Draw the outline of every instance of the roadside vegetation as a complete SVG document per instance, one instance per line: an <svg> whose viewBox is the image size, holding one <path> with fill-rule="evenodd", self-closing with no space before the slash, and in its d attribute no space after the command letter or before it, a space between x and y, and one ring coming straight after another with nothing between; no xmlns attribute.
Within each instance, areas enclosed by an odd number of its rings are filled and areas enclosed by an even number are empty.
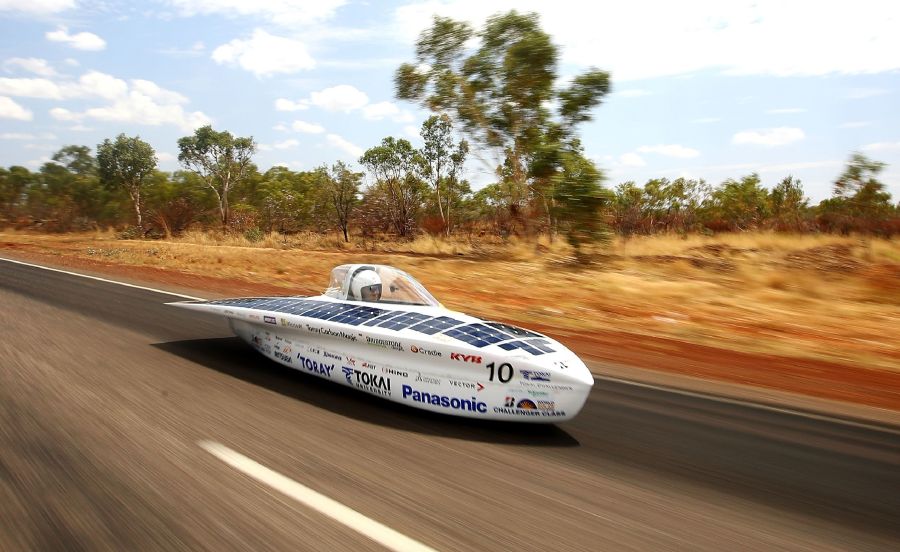
<svg viewBox="0 0 900 552"><path fill-rule="evenodd" d="M329 268L343 262L385 262L411 271L451 307L483 314L545 327L558 335L576 332L627 331L768 353L849 361L865 366L896 369L900 362L900 246L891 238L900 232L900 210L879 178L886 165L852 152L845 168L834 176L833 196L813 206L792 174L766 183L755 172L716 183L684 178L611 183L583 151L578 131L611 90L610 74L593 68L560 84L557 49L535 16L511 12L491 17L482 29L441 17L419 37L414 59L395 70L396 95L434 112L421 126L422 148L388 135L354 160L333 160L307 172L255 166L256 140L206 126L177 141L181 171L160 172L153 148L139 137L122 134L98 144L96 156L86 145L66 145L36 172L20 166L0 168L0 226L6 247L36 254L69 256L91 262L239 280L296 294L319 292ZM494 182L475 191L466 176L466 164L478 163L492 171Z"/></svg>

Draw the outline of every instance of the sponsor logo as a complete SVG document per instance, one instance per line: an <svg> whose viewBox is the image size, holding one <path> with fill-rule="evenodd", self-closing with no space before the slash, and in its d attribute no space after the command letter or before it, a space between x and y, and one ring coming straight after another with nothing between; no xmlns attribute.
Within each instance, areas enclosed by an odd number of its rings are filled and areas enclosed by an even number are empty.
<svg viewBox="0 0 900 552"><path fill-rule="evenodd" d="M274 357L288 364L292 364L293 359L289 355L279 351L275 351L274 353Z"/></svg>
<svg viewBox="0 0 900 552"><path fill-rule="evenodd" d="M405 351L401 343L397 341L380 338L374 338L366 335L366 343L368 344L387 349L390 349L398 351Z"/></svg>
<svg viewBox="0 0 900 552"><path fill-rule="evenodd" d="M364 368L373 370L375 369L375 365L372 363L365 361L360 365Z"/></svg>
<svg viewBox="0 0 900 552"><path fill-rule="evenodd" d="M263 316L263 321L268 324L273 324L274 326L277 322L276 323L276 318L272 316Z"/></svg>
<svg viewBox="0 0 900 552"><path fill-rule="evenodd" d="M307 324L305 326L307 331L320 335L342 338L352 342L356 342L358 338L356 335L340 330L334 330L330 328L326 328L318 327Z"/></svg>
<svg viewBox="0 0 900 552"><path fill-rule="evenodd" d="M493 407L495 413L519 416L535 416L556 417L565 416L565 412L555 410L555 403L552 401L534 401L530 399L521 399L517 401L514 397L506 396L504 403L504 407Z"/></svg>
<svg viewBox="0 0 900 552"><path fill-rule="evenodd" d="M472 390L477 391L475 392L481 391L484 387L483 385L477 382L473 382L457 380L449 379L448 383L452 386Z"/></svg>
<svg viewBox="0 0 900 552"><path fill-rule="evenodd" d="M223 314L231 316L234 316L235 314L236 313L232 310L228 309L223 309Z"/></svg>
<svg viewBox="0 0 900 552"><path fill-rule="evenodd" d="M347 382L347 384L374 394L385 396L390 396L391 388L391 380L387 377L360 371L349 367L343 366L342 371Z"/></svg>
<svg viewBox="0 0 900 552"><path fill-rule="evenodd" d="M355 367L357 362L355 358L350 356L347 356L347 361L350 365Z"/></svg>
<svg viewBox="0 0 900 552"><path fill-rule="evenodd" d="M561 369L568 369L568 366L566 362L560 361L556 361L555 364Z"/></svg>
<svg viewBox="0 0 900 552"><path fill-rule="evenodd" d="M555 383L537 382L521 381L517 384L524 389L534 389L554 391L572 391L573 387L568 385L554 384Z"/></svg>
<svg viewBox="0 0 900 552"><path fill-rule="evenodd" d="M343 361L343 357L342 355L338 355L324 350L323 355L324 357L340 361Z"/></svg>
<svg viewBox="0 0 900 552"><path fill-rule="evenodd" d="M434 356L441 357L442 353L436 350L427 349L414 345L410 345L410 351L414 353L422 354L430 356Z"/></svg>
<svg viewBox="0 0 900 552"><path fill-rule="evenodd" d="M527 390L527 394L533 397L549 397L550 395L548 392L540 391Z"/></svg>
<svg viewBox="0 0 900 552"><path fill-rule="evenodd" d="M300 365L310 372L322 376L330 378L334 368L334 364L328 365L306 358L298 353L296 358L298 359Z"/></svg>
<svg viewBox="0 0 900 552"><path fill-rule="evenodd" d="M527 380L534 381L540 381L549 382L551 376L550 372L544 371L522 370L520 372L523 378Z"/></svg>
<svg viewBox="0 0 900 552"><path fill-rule="evenodd" d="M280 325L296 329L302 329L302 324L295 322L292 321L285 318L280 318L279 321Z"/></svg>
<svg viewBox="0 0 900 552"><path fill-rule="evenodd" d="M418 382L435 385L441 385L442 381L438 378L433 377L421 374L422 373L417 373L416 382Z"/></svg>
<svg viewBox="0 0 900 552"><path fill-rule="evenodd" d="M425 392L417 391L410 386L404 384L402 387L402 398L447 409L460 410L472 412L487 413L487 406L485 402L478 401L476 397L465 399Z"/></svg>
<svg viewBox="0 0 900 552"><path fill-rule="evenodd" d="M450 359L454 360L472 363L478 364L482 364L482 357L477 355L461 354L462 353L450 352Z"/></svg>
<svg viewBox="0 0 900 552"><path fill-rule="evenodd" d="M261 318L259 315L253 314L249 314L248 317L249 319L258 321L262 319Z"/></svg>
<svg viewBox="0 0 900 552"><path fill-rule="evenodd" d="M408 372L397 370L393 368L387 367L383 367L382 370L383 373L388 374L399 376L404 378L408 378L409 376Z"/></svg>

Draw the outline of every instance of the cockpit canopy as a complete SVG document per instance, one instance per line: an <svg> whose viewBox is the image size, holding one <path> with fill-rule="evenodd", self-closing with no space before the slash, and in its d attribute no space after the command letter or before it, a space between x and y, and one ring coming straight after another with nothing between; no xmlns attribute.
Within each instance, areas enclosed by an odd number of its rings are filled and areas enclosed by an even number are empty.
<svg viewBox="0 0 900 552"><path fill-rule="evenodd" d="M323 295L341 300L362 301L363 299L354 294L353 279L365 271L374 271L381 280L381 297L377 302L382 303L440 307L440 303L417 281L405 272L387 265L362 264L348 264L335 267L332 271L329 285Z"/></svg>

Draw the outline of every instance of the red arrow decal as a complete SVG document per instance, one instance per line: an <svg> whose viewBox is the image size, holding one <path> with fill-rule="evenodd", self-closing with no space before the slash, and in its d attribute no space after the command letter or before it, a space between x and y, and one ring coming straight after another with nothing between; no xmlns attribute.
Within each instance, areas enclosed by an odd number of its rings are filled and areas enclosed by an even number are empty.
<svg viewBox="0 0 900 552"><path fill-rule="evenodd" d="M484 387L482 384L477 382L477 387L478 385L477 391L481 391Z"/></svg>

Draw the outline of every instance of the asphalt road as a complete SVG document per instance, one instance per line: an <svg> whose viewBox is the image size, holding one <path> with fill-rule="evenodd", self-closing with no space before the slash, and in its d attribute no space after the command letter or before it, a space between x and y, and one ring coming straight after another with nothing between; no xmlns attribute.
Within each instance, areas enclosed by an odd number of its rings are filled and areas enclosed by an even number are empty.
<svg viewBox="0 0 900 552"><path fill-rule="evenodd" d="M127 550L186 549L385 550L350 521L332 519L222 462L198 444L217 442L406 536L438 550L900 550L900 433L808 418L612 382L598 381L581 415L571 422L549 427L477 422L430 414L393 404L274 365L231 336L223 321L164 305L172 296L0 262L0 550Z"/></svg>

